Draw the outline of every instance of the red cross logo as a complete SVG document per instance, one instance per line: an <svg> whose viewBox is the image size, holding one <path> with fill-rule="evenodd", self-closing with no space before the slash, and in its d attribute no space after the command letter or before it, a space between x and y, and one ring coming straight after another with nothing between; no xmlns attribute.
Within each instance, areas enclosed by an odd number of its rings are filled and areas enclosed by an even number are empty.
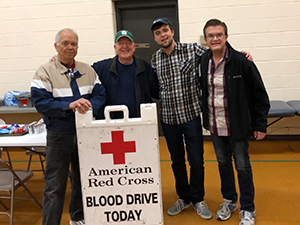
<svg viewBox="0 0 300 225"><path fill-rule="evenodd" d="M112 131L111 134L112 138L112 142L108 143L101 143L101 153L104 154L113 154L114 165L115 164L125 164L125 153L134 152L136 152L135 141L132 141L124 142L123 133L123 131Z"/></svg>

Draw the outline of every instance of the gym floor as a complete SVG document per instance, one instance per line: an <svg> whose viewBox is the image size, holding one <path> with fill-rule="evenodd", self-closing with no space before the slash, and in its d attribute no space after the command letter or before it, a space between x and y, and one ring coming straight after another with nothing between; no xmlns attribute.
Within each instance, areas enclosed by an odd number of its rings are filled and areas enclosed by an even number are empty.
<svg viewBox="0 0 300 225"><path fill-rule="evenodd" d="M300 224L300 216L299 218L300 207L300 141L251 141L249 150L251 162L253 170L256 195L255 194L256 216L256 225L281 225ZM191 206L178 215L174 216L168 216L166 211L177 199L174 187L174 179L171 167L171 163L165 140L161 136L159 141L160 147L161 171L163 202L164 225L187 225L209 224L238 225L240 220L238 211L234 213L228 221L222 222L216 220L215 215L222 202L222 197L220 191L220 182L217 164L212 144L209 140L204 142L205 157L205 200L213 215L212 220L204 220L198 216ZM42 211L33 201L15 200L15 217L14 225L42 225ZM34 172L34 176L27 184L41 202L44 184L42 172ZM14 169L27 169L28 157L23 151L11 151L10 153L13 163ZM69 225L68 203L70 196L70 183L68 183L66 194L64 210L61 225ZM9 225L9 220L8 216L0 215L0 225ZM40 169L40 164L36 155L32 164L32 169ZM16 193L17 196L28 196L21 187ZM3 159L7 155L3 152ZM0 212L3 208L0 204ZM4 202L9 204L9 200Z"/></svg>

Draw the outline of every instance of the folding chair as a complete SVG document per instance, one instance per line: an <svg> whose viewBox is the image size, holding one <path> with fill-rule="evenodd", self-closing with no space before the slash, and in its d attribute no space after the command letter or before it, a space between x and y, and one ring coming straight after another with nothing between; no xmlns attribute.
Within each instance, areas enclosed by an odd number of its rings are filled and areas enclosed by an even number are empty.
<svg viewBox="0 0 300 225"><path fill-rule="evenodd" d="M6 125L5 121L0 118L0 125Z"/></svg>
<svg viewBox="0 0 300 225"><path fill-rule="evenodd" d="M0 212L0 214L4 214L9 216L10 218L10 225L13 225L14 213L14 199L27 199L35 201L37 205L42 209L42 205L28 188L26 185L26 183L33 175L32 171L22 170L13 170L9 163L5 162L4 160L0 159L0 205L1 205L5 208L5 212ZM31 196L27 198L18 197L15 197L15 192L19 187L23 187L23 189ZM10 199L10 212L6 212L9 208L4 203L1 199Z"/></svg>
<svg viewBox="0 0 300 225"><path fill-rule="evenodd" d="M44 161L45 161L46 153L46 149L43 147L35 147L30 150L26 150L26 155L29 155L28 166L27 165L27 170L30 170L31 162L32 162L32 158L34 155L38 155L39 156L39 160L41 165L41 169L39 170L31 170L34 171L42 171L44 175L45 174Z"/></svg>
<svg viewBox="0 0 300 225"><path fill-rule="evenodd" d="M9 164L12 166L10 155L7 149L8 148L2 148L1 146L0 151L0 160L2 157L2 155L4 151L6 152ZM0 118L0 126L5 125L6 125L5 121ZM1 205L1 201L0 203Z"/></svg>

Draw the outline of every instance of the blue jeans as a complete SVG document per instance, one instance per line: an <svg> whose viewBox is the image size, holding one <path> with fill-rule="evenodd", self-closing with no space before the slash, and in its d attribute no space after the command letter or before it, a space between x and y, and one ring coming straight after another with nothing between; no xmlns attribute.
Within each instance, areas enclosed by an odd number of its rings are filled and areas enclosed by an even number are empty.
<svg viewBox="0 0 300 225"><path fill-rule="evenodd" d="M172 163L172 169L174 174L175 180L175 184L177 195L187 203L191 202L194 204L203 201L204 197L204 180L203 145L203 141L201 121L200 117L198 117L191 121L181 124L177 125L173 125L162 123L162 127L171 157ZM190 181L188 181L188 178L185 161L186 161L185 156L184 140L186 145L187 158L189 162L190 168Z"/></svg>
<svg viewBox="0 0 300 225"><path fill-rule="evenodd" d="M247 139L245 140L234 141L229 137L223 137L212 134L212 140L214 147L219 167L219 172L221 180L221 191L224 198L232 201L237 203L237 194L235 184L235 179L233 169L232 161L232 157L233 157L237 173L240 192L240 198L241 210L245 210L251 212L253 212L255 208L254 203L254 186L253 181L252 168L250 162L248 151L249 143Z"/></svg>
<svg viewBox="0 0 300 225"><path fill-rule="evenodd" d="M67 181L69 174L69 168L71 163L71 189L72 187L71 197L69 205L69 210L70 218L75 221L83 219L83 210L81 188L79 164L77 142L76 134L63 134L57 133L47 130L46 166L45 176L44 178L46 183L43 194L44 195L43 204L43 225L60 225L64 202Z"/></svg>

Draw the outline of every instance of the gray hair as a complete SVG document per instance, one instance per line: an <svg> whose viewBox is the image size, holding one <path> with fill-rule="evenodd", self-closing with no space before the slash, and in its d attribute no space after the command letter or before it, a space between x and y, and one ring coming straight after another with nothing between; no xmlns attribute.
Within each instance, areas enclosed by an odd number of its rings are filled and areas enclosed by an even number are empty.
<svg viewBox="0 0 300 225"><path fill-rule="evenodd" d="M78 41L78 39L79 39L77 34L73 29L67 28L63 28L65 29L60 29L62 30L58 31L55 37L55 41L56 45L59 45L60 37L60 33L66 30L73 32L76 36Z"/></svg>

